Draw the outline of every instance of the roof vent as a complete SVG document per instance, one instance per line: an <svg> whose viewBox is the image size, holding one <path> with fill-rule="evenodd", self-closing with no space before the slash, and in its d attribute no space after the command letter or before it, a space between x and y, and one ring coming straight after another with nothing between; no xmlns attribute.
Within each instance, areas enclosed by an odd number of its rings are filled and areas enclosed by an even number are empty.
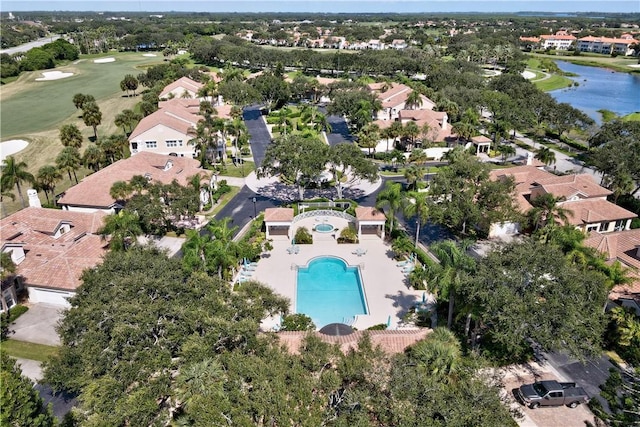
<svg viewBox="0 0 640 427"><path fill-rule="evenodd" d="M170 170L173 166L173 162L172 160L168 160L165 165L163 170L166 171Z"/></svg>

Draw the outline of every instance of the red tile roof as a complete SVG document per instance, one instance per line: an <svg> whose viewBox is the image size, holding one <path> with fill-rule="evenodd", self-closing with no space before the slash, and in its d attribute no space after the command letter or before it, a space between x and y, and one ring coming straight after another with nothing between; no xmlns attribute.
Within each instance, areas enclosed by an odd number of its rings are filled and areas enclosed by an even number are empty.
<svg viewBox="0 0 640 427"><path fill-rule="evenodd" d="M636 214L627 210L604 199L586 199L582 200L561 203L561 207L573 213L567 217L570 224L579 226L594 223L635 218Z"/></svg>
<svg viewBox="0 0 640 427"><path fill-rule="evenodd" d="M585 246L594 248L603 254L609 262L620 261L626 267L630 268L629 275L633 279L632 283L625 285L619 285L615 287L610 294L610 298L615 300L621 297L629 297L640 300L640 229L632 229L623 231L603 234L595 232L591 232L583 243Z"/></svg>
<svg viewBox="0 0 640 427"><path fill-rule="evenodd" d="M185 108L174 102L164 102L162 108L143 118L138 124L129 137L129 141L133 141L139 136L157 126L162 125L180 132L186 135L190 129L196 126L198 121L203 118L195 112L190 111L190 108Z"/></svg>
<svg viewBox="0 0 640 427"><path fill-rule="evenodd" d="M29 207L0 220L0 233L2 245L11 244L22 245L26 254L25 258L17 267L17 273L24 278L26 284L39 287L74 291L80 284L80 276L85 269L94 267L101 262L106 250L106 242L95 233L103 226L104 212L86 213ZM52 224L59 224L66 221L70 226L70 230L55 239Z"/></svg>
<svg viewBox="0 0 640 427"><path fill-rule="evenodd" d="M425 338L431 331L431 329L422 328L420 329L377 331L358 331L346 336L329 336L317 332L313 333L324 342L338 345L343 353L347 352L351 349L357 349L358 343L364 334L368 334L374 347L378 347L388 354L396 354L401 353L408 347ZM303 331L285 331L277 333L278 337L291 354L299 354L304 338L308 333Z"/></svg>
<svg viewBox="0 0 640 427"><path fill-rule="evenodd" d="M356 217L358 220L371 221L371 220L376 221L376 220L385 221L386 219L385 213L381 211L374 207L365 207L361 206L355 208Z"/></svg>
<svg viewBox="0 0 640 427"><path fill-rule="evenodd" d="M206 172L199 168L199 162L193 159L163 155L144 151L136 154L127 159L120 160L111 165L106 167L99 171L86 177L78 184L68 189L60 199L59 204L63 205L95 207L102 209L108 209L117 201L109 195L112 184L118 181L128 181L135 175L149 176L152 182L170 183L175 179L182 185L186 184L189 178L197 174L205 174ZM167 170L163 170L170 160L173 166Z"/></svg>
<svg viewBox="0 0 640 427"><path fill-rule="evenodd" d="M171 83L164 88L160 94L161 98L165 96L173 90L182 88L197 93L198 90L204 86L203 84L195 81L187 77L182 77L177 80Z"/></svg>
<svg viewBox="0 0 640 427"><path fill-rule="evenodd" d="M265 208L264 221L267 222L283 222L292 221L294 216L294 212L293 208Z"/></svg>

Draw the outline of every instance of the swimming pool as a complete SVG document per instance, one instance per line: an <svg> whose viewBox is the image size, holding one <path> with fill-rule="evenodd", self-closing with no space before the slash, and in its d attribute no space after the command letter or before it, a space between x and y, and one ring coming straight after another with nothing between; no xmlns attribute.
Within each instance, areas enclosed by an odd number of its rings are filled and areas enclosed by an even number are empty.
<svg viewBox="0 0 640 427"><path fill-rule="evenodd" d="M296 303L296 312L306 314L312 318L318 329L330 323L342 323L347 319L359 314L368 314L367 307L360 274L358 267L348 267L344 260L334 257L320 257L312 260L307 267L299 268L297 274Z"/></svg>
<svg viewBox="0 0 640 427"><path fill-rule="evenodd" d="M333 231L334 229L333 225L329 223L320 223L322 224L317 224L315 227L315 231L322 233L329 233Z"/></svg>

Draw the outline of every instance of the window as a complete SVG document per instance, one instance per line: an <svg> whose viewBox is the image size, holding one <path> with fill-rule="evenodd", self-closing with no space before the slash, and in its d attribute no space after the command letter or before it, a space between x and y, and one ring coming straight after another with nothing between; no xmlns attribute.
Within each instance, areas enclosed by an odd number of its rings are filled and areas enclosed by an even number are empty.
<svg viewBox="0 0 640 427"><path fill-rule="evenodd" d="M628 221L624 220L617 220L616 222L615 220L614 231L622 231L625 229L626 223Z"/></svg>
<svg viewBox="0 0 640 427"><path fill-rule="evenodd" d="M166 142L166 146L170 148L175 147L180 147L184 144L182 144L182 140L167 140Z"/></svg>
<svg viewBox="0 0 640 427"><path fill-rule="evenodd" d="M145 144L146 148L157 148L157 142L155 141L145 141Z"/></svg>
<svg viewBox="0 0 640 427"><path fill-rule="evenodd" d="M595 231L599 231L600 225L601 224L592 224L587 226L587 232Z"/></svg>

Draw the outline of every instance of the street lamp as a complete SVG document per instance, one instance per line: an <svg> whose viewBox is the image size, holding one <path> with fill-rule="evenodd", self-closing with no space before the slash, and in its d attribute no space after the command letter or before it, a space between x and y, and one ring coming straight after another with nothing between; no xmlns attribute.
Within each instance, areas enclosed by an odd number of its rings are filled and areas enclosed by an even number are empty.
<svg viewBox="0 0 640 427"><path fill-rule="evenodd" d="M257 200L256 197L253 197L252 200L254 207L254 220L257 216L257 212L256 205Z"/></svg>

